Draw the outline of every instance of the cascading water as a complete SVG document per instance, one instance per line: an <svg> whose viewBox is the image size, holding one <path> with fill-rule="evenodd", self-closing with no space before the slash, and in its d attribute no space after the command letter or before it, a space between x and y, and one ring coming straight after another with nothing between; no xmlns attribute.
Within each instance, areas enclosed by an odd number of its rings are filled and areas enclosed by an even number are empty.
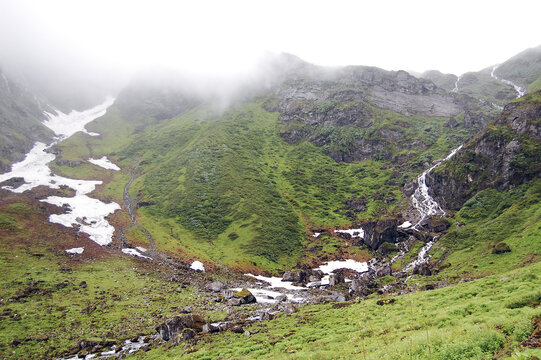
<svg viewBox="0 0 541 360"><path fill-rule="evenodd" d="M494 74L499 66L500 65L495 65L493 68L491 73L491 77L506 84L513 86L515 90L517 93L517 98L519 98L525 95L527 90L523 88L508 80L500 78Z"/></svg>
<svg viewBox="0 0 541 360"><path fill-rule="evenodd" d="M462 75L458 76L453 89L452 92L456 92L454 93L458 92L459 88L458 85Z"/></svg>
<svg viewBox="0 0 541 360"><path fill-rule="evenodd" d="M430 195L426 183L426 176L432 172L433 170L444 162L450 159L461 149L463 145L461 145L455 149L445 158L423 172L417 179L418 186L411 198L412 204L419 213L420 215L420 220L412 227L416 229L419 224L428 216L432 216L438 214L445 215L445 211L440 206Z"/></svg>

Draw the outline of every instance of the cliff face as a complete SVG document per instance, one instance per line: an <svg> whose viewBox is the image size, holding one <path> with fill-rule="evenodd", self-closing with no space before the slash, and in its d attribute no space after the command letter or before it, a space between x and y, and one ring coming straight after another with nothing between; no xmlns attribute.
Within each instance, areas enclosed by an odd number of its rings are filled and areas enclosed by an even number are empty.
<svg viewBox="0 0 541 360"><path fill-rule="evenodd" d="M28 152L36 141L49 142L52 138L53 133L40 122L45 119L44 110L51 111L53 110L44 108L36 97L19 84L13 81L5 74L0 69L0 172L4 172L9 170L11 163L24 159L24 154Z"/></svg>
<svg viewBox="0 0 541 360"><path fill-rule="evenodd" d="M386 71L378 68L357 66L331 70L320 68L291 76L275 89L273 101L269 102L266 107L268 111L279 111L282 124L281 135L288 143L296 143L306 140L318 146L326 147L326 151L334 160L348 162L370 159L388 160L404 149L418 148L419 151L426 150L431 144L424 142L425 132L413 133L413 129L418 129L428 122L427 119L438 119L438 127L446 123L448 128L464 127L473 133L487 124L491 119L493 109L468 96L455 94L438 87L430 80L417 78L404 71ZM464 113L461 123L454 118Z"/></svg>
<svg viewBox="0 0 541 360"><path fill-rule="evenodd" d="M491 188L502 190L514 187L537 177L541 177L541 91L526 96L517 101L507 105L499 117L476 136L452 159L447 163L438 168L426 180L432 194L445 208L454 209L459 209L463 203L480 190Z"/></svg>

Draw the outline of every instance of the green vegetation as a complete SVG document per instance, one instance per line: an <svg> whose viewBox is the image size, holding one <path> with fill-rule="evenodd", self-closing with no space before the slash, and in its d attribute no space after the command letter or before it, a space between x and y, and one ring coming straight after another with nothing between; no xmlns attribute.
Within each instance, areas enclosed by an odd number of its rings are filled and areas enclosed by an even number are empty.
<svg viewBox="0 0 541 360"><path fill-rule="evenodd" d="M516 188L502 192L492 189L483 190L463 205L462 209L454 216L463 226L453 228L436 243L433 249L435 253L433 261L443 260L442 266L443 270L435 279L442 280L457 280L494 274L523 266L530 263L539 261L541 254L541 180L536 180ZM510 248L510 252L500 253L494 253L494 248L503 241Z"/></svg>
<svg viewBox="0 0 541 360"><path fill-rule="evenodd" d="M541 311L533 302L511 303L508 298L527 299L538 298L539 294L541 263L536 263L520 269L445 288L408 294L394 298L394 302L380 306L376 304L378 298L347 303L345 307L336 307L331 305L305 306L292 315L282 315L273 321L257 323L247 328L251 336L229 332L205 337L199 343L167 349L163 347L135 356L147 359L163 359L184 357L188 359L211 359L224 358L247 359L332 359L347 358L370 359L503 359L523 351L537 356L541 355L541 350L519 350L519 344L533 332L532 319L541 316Z"/></svg>

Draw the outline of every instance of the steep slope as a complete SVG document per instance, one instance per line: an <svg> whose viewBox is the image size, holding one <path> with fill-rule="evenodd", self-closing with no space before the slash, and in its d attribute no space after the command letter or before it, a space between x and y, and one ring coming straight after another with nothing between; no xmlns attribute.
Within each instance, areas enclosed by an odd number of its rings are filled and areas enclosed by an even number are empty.
<svg viewBox="0 0 541 360"><path fill-rule="evenodd" d="M508 189L541 176L541 92L526 95L526 96L509 104L495 121L478 134L450 161L437 169L427 182L436 198L448 209L459 209L465 201L479 191L489 187L501 190Z"/></svg>
<svg viewBox="0 0 541 360"><path fill-rule="evenodd" d="M528 49L514 56L497 67L497 75L500 77L511 81L522 87L526 88L541 76L541 45L537 47Z"/></svg>
<svg viewBox="0 0 541 360"><path fill-rule="evenodd" d="M498 106L503 106L510 101L517 97L519 91L536 91L537 87L536 83L541 75L541 46L534 48L528 49L514 56L501 64L487 68L477 72L469 72L461 75L456 84L455 91L461 94L466 94L481 99Z"/></svg>
<svg viewBox="0 0 541 360"><path fill-rule="evenodd" d="M0 172L4 172L8 170L11 163L22 160L24 156L32 147L35 141L39 141L48 142L52 137L52 132L41 123L46 117L43 112L44 110L51 111L47 106L43 106L36 97L19 84L10 79L7 75L0 70L0 127L2 130L0 134Z"/></svg>
<svg viewBox="0 0 541 360"><path fill-rule="evenodd" d="M486 121L477 101L448 93L428 81L415 79L404 72L388 72L375 68L355 67L339 69L318 68L286 55L266 65L278 74L268 87L251 87L256 96L240 91L225 110L214 105L213 95L199 93L182 80L136 81L124 90L106 116L88 127L102 136L76 135L61 145L56 170L70 176L85 176L94 170L85 164L86 158L106 155L136 176L130 188L131 198L136 201L138 222L150 231L158 249L219 262L245 271L254 268L276 270L294 266L306 254L317 259L334 254L338 249L366 259L366 253L359 247L344 248L348 242L325 238L318 240L308 237L314 229L327 229L376 218L398 210L402 205L401 186L429 162L440 157L465 140ZM122 189L127 181L125 176L116 175L102 192L122 201ZM130 240L144 241L142 234L128 233Z"/></svg>

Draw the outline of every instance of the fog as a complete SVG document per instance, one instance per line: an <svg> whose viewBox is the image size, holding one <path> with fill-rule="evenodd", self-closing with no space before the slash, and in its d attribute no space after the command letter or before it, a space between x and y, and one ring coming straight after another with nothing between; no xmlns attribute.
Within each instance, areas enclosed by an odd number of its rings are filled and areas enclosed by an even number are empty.
<svg viewBox="0 0 541 360"><path fill-rule="evenodd" d="M228 83L258 79L264 81L269 80L260 71L267 55L283 52L294 54L309 62L327 66L350 65L369 65L391 70L406 69L420 72L431 69L457 74L478 70L503 61L523 50L540 44L537 17L541 9L540 1L456 1L448 3L421 0L364 2L358 1L198 1L140 1L0 0L0 66L59 106L83 107L108 93L115 94L142 69L167 68L189 75L204 90L205 84L214 89L219 82L221 91L228 91Z"/></svg>

